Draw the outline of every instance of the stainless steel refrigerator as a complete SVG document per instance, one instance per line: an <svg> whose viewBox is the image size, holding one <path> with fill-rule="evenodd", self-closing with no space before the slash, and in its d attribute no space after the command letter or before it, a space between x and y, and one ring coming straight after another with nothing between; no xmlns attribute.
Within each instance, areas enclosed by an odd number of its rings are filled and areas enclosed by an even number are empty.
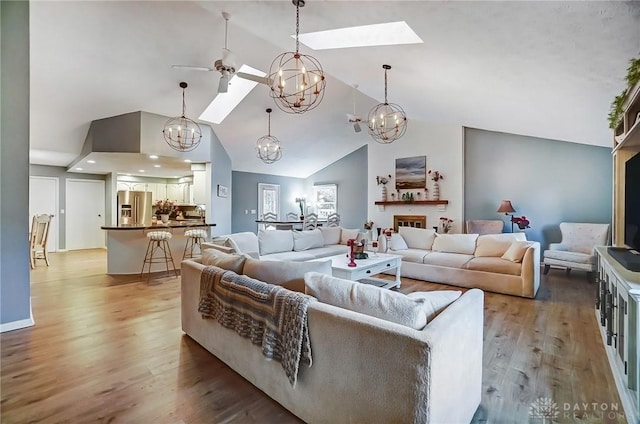
<svg viewBox="0 0 640 424"><path fill-rule="evenodd" d="M130 191L118 191L117 196L117 226L146 226L150 225L154 211L152 205L152 192Z"/></svg>

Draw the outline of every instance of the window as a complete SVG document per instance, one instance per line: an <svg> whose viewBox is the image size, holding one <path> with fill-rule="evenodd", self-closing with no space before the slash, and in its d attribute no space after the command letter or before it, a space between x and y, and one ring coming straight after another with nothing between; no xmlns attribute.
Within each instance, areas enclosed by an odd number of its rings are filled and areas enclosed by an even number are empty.
<svg viewBox="0 0 640 424"><path fill-rule="evenodd" d="M314 185L314 190L313 201L317 211L318 219L326 219L328 215L337 211L337 184L328 184L326 185Z"/></svg>

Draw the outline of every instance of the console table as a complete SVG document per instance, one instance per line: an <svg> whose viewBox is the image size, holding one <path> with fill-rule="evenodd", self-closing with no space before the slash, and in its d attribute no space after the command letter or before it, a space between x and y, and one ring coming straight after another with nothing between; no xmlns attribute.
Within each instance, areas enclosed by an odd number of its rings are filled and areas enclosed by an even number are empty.
<svg viewBox="0 0 640 424"><path fill-rule="evenodd" d="M601 246L596 248L598 264L596 277L597 287L595 310L606 353L626 415L629 423L640 422L640 272L633 272L626 269L608 253L607 247Z"/></svg>

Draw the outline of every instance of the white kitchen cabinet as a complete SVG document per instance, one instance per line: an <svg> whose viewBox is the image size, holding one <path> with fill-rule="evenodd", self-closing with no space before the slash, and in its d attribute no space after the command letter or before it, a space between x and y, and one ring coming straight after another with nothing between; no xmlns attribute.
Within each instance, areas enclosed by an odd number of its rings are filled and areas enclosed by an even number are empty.
<svg viewBox="0 0 640 424"><path fill-rule="evenodd" d="M169 183L171 184L166 184L166 198L172 201L182 202L182 191L180 185L181 184L177 184Z"/></svg>

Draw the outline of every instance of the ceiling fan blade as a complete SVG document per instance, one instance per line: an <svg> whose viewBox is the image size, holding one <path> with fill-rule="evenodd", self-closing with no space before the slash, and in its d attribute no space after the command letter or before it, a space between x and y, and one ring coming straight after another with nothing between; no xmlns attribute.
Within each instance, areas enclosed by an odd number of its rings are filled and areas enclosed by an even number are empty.
<svg viewBox="0 0 640 424"><path fill-rule="evenodd" d="M272 85L272 80L266 77L262 77L255 75L243 72L236 72L235 76L236 75L241 78L268 85Z"/></svg>
<svg viewBox="0 0 640 424"><path fill-rule="evenodd" d="M229 82L230 76L229 78L229 73L225 71L226 72L223 72L220 78L218 88L218 93L227 93L228 89Z"/></svg>
<svg viewBox="0 0 640 424"><path fill-rule="evenodd" d="M172 65L173 68L178 69L185 69L203 71L213 71L216 70L211 68L205 67L193 66L189 65Z"/></svg>

